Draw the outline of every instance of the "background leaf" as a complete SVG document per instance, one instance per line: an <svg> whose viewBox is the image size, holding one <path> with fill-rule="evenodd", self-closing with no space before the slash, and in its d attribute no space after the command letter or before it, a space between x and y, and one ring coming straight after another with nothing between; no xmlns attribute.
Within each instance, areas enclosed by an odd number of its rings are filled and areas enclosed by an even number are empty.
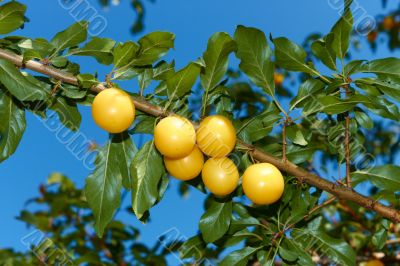
<svg viewBox="0 0 400 266"><path fill-rule="evenodd" d="M13 154L17 148L21 140L26 127L25 112L23 108L6 92L0 87L0 162L3 161Z"/></svg>

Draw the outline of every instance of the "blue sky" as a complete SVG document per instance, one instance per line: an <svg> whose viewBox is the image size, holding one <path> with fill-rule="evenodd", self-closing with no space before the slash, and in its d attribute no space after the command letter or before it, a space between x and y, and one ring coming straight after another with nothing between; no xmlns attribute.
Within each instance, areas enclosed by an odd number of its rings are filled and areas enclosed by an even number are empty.
<svg viewBox="0 0 400 266"><path fill-rule="evenodd" d="M285 36L299 43L311 32L327 32L338 18L338 11L331 8L327 1L307 0L300 1L280 0L255 0L251 1L235 0L208 0L198 1L178 0L158 1L154 4L146 1L147 12L145 22L145 32L160 30L176 33L176 48L168 58L175 58L178 68L199 57L205 49L209 37L216 31L223 31L233 34L237 24L256 27L275 36ZM0 165L0 248L11 246L21 251L25 248L20 242L21 238L31 231L15 219L27 199L38 195L38 185L44 182L51 172L63 172L79 185L83 185L88 172L83 166L81 161L75 159L65 147L59 143L55 135L44 126L40 120L29 113L27 117L28 126L20 146L15 154L8 160ZM189 237L195 234L198 222L203 210L203 196L193 189L188 199L182 199L177 193L177 182L173 181L163 201L151 211L152 218L149 224L144 225L132 218L128 221L142 230L142 240L150 244L154 243L159 235L171 228L177 228L183 236ZM51 0L33 1L23 0L22 2L28 5L27 17L31 20L19 34L31 37L45 37L49 39L57 32L76 22L68 11L62 8L58 1ZM120 6L104 10L98 6L97 0L89 1L108 22L107 28L99 37L110 37L118 41L137 40L138 36L131 36L129 29L134 19L134 14L127 1L123 0ZM88 107L81 108L83 116L81 131L91 139L101 144L105 142L107 134L94 125ZM108 67L100 66L96 61L79 59L82 64L81 71L93 73L98 71L102 77L108 72ZM381 1L363 1L362 5L368 14L375 15L381 12ZM353 55L366 59L391 55L385 47L381 47L377 54L372 54L369 49ZM124 82L124 88L130 91L137 91L137 81ZM393 2L389 8L396 7Z"/></svg>

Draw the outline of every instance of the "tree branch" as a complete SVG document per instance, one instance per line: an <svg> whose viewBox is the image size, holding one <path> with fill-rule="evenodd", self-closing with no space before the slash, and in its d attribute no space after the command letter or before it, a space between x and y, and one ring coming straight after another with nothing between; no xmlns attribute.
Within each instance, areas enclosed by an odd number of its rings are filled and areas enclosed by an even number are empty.
<svg viewBox="0 0 400 266"><path fill-rule="evenodd" d="M345 150L346 170L346 183L347 187L351 188L352 184L351 186L350 167L350 121L350 114L351 113L347 112L345 118ZM345 88L346 98L348 98L350 91L348 85Z"/></svg>
<svg viewBox="0 0 400 266"><path fill-rule="evenodd" d="M238 144L248 149L251 156L260 162L266 162L274 165L281 170L295 177L301 182L305 182L320 189L330 193L340 199L351 201L359 205L376 212L384 217L396 222L400 222L400 211L396 209L386 206L372 199L362 195L346 187L341 186L324 179L297 166L289 161L284 161L255 147L238 139ZM31 60L24 63L22 56L13 53L4 49L0 49L0 58L7 60L19 67L23 67L56 79L69 84L79 86L78 81L76 77L70 74L52 67L43 65L39 62ZM169 115L159 107L151 104L138 97L132 97L134 103L136 108L141 111L154 116L162 116ZM104 85L100 84L92 89L93 92L98 92L105 89Z"/></svg>

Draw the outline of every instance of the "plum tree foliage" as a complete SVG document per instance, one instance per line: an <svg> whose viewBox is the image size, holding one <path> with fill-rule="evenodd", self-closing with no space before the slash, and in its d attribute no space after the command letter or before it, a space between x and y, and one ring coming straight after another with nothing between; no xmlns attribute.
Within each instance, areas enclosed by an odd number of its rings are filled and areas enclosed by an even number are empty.
<svg viewBox="0 0 400 266"><path fill-rule="evenodd" d="M221 265L331 265L355 265L360 262L379 259L389 265L398 263L400 222L398 148L399 143L400 59L394 57L371 60L349 59L348 54L353 32L352 2L347 0L343 14L328 33L303 47L284 37L267 37L262 30L239 25L232 36L221 31L211 35L203 56L176 70L174 61L167 62L162 59L174 46L175 34L167 32L152 32L135 41L117 42L108 38L88 37L88 23L82 20L55 34L51 40L9 35L24 24L26 7L15 1L6 1L0 5L0 34L7 34L0 41L0 161L4 161L16 151L26 127L25 113L30 112L47 120L50 113L58 115L60 122L69 130L78 132L81 122L80 105L90 106L97 93L110 87L121 87L122 80L137 80L136 88L126 88L136 108L136 121L129 131L110 135L106 144L97 149L94 171L88 176L83 190L78 189L65 177L58 174L50 177L49 182L53 187L41 186L41 197L33 200L46 209L21 212L19 219L47 233L49 238L74 264L147 265L165 265L168 254L176 251L187 264L206 265L211 262ZM240 185L230 195L218 197L208 194L200 177L180 183L181 193L195 188L206 194L205 211L198 224L198 234L170 248L156 243L154 247L147 247L137 242L138 230L114 218L120 209L122 193L131 195L130 212L143 222L147 222L151 214L151 208L162 200L170 179L162 157L152 140L137 148L132 135L153 134L156 123L167 115L179 115L192 121L195 127L205 116L218 114L232 121L238 140L230 157L242 175L248 166L258 162L274 164L283 174L285 182L284 194L278 202L265 206L253 205L246 200ZM7 265L25 265L43 263L60 263L59 253L16 253L11 250L1 250L0 263ZM80 65L72 60L82 55L109 67L109 74L103 78L94 73L80 73ZM282 72L296 77L292 82L282 81ZM228 60L234 56L239 60L238 70ZM332 175L331 168L345 172L344 176ZM35 248L40 250L47 243L41 242Z"/></svg>

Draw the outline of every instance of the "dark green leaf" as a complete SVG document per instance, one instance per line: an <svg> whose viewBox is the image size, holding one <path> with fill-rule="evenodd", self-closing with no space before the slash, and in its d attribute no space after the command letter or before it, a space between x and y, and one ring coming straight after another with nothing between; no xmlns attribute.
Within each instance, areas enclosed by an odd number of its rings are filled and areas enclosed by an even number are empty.
<svg viewBox="0 0 400 266"><path fill-rule="evenodd" d="M293 126L289 126L286 128L286 132L288 139L289 139L294 143L298 145L305 146L308 144L308 143L303 134L303 133L297 125L291 125Z"/></svg>
<svg viewBox="0 0 400 266"><path fill-rule="evenodd" d="M153 144L153 141L149 141L137 152L131 164L132 186L132 207L138 219L142 218L145 212L149 210L156 202L159 196L158 185L165 171L164 170L163 161L161 155L156 150Z"/></svg>
<svg viewBox="0 0 400 266"><path fill-rule="evenodd" d="M25 116L25 112L23 108L17 104L15 99L10 95L2 89L0 87L0 152L0 162L6 159L14 153L18 146L25 130L26 126Z"/></svg>
<svg viewBox="0 0 400 266"><path fill-rule="evenodd" d="M114 40L107 38L102 38L94 37L91 41L87 43L81 48L74 49L69 51L68 55L91 56L95 57L98 62L102 64L108 65L112 63L113 61L113 57L112 50L116 42Z"/></svg>
<svg viewBox="0 0 400 266"><path fill-rule="evenodd" d="M222 266L245 266L252 255L262 248L260 247L256 248L252 247L244 247L244 248L233 252L228 255L221 261L219 265Z"/></svg>
<svg viewBox="0 0 400 266"><path fill-rule="evenodd" d="M57 98L53 100L52 104L50 105L50 109L54 110L58 115L60 122L66 127L74 131L78 130L80 126L81 120L81 116L77 108L77 107L76 103L70 100L66 99L62 97L57 97Z"/></svg>
<svg viewBox="0 0 400 266"><path fill-rule="evenodd" d="M207 210L202 216L200 220L199 227L202 233L204 241L209 242L214 242L220 238L228 231L231 220L232 208L232 201L226 202L219 202L211 199L211 205Z"/></svg>
<svg viewBox="0 0 400 266"><path fill-rule="evenodd" d="M232 38L228 34L221 32L216 33L209 39L207 49L203 55L203 59L205 64L205 67L200 75L201 83L205 91L210 91L214 89L221 81L225 75L228 67L228 55L236 49L236 45Z"/></svg>
<svg viewBox="0 0 400 266"><path fill-rule="evenodd" d="M26 9L26 6L14 1L7 3L0 6L0 34L7 34L21 27L24 23L25 19L24 17Z"/></svg>
<svg viewBox="0 0 400 266"><path fill-rule="evenodd" d="M167 86L168 94L170 99L174 99L176 97L181 97L189 92L192 88L195 83L200 72L200 68L198 64L190 63L189 65L175 73L172 77L167 80Z"/></svg>
<svg viewBox="0 0 400 266"><path fill-rule="evenodd" d="M369 181L376 186L382 189L385 189L394 192L400 191L400 167L395 165L385 165L383 166L379 166L364 170L358 170L352 173L351 175L355 182Z"/></svg>
<svg viewBox="0 0 400 266"><path fill-rule="evenodd" d="M315 79L307 79L300 87L297 95L293 100L292 98L290 110L292 110L296 107L302 107L304 103L308 101L313 98L316 98L316 94L321 91L324 87L324 83L322 81Z"/></svg>
<svg viewBox="0 0 400 266"><path fill-rule="evenodd" d="M272 53L264 33L258 29L241 26L238 26L235 33L235 40L237 43L238 47L236 55L241 61L239 67L250 79L256 86L263 88L265 92L273 97L275 88L274 79L274 64L271 59Z"/></svg>
<svg viewBox="0 0 400 266"><path fill-rule="evenodd" d="M352 14L350 10L348 10L338 21L331 30L331 32L335 36L331 39L332 43L332 47L336 54L340 59L344 59L347 52L349 48L350 43L350 39L353 25L353 18Z"/></svg>
<svg viewBox="0 0 400 266"><path fill-rule="evenodd" d="M297 230L293 233L294 241L302 245L304 249L309 249L313 246L318 248L317 251L319 253L329 257L333 261L341 265L356 265L356 256L354 251L348 243L341 239L333 238L325 233L323 229L323 218L320 216L310 222L305 229L301 229Z"/></svg>
<svg viewBox="0 0 400 266"><path fill-rule="evenodd" d="M113 63L115 68L119 68L128 65L135 57L140 47L135 43L130 41L129 42L121 43L117 44L117 45L114 49L113 53L114 57ZM124 69L125 72L128 69ZM118 76L122 74L118 73Z"/></svg>
<svg viewBox="0 0 400 266"><path fill-rule="evenodd" d="M47 96L46 93L43 89L32 83L28 80L22 74L13 64L6 60L0 59L0 81L7 89L14 96L21 101L45 100Z"/></svg>
<svg viewBox="0 0 400 266"><path fill-rule="evenodd" d="M291 71L298 71L307 73L315 75L316 71L312 65L311 66L305 63L307 55L304 49L300 46L292 42L284 37L274 39L275 50L276 62L281 67Z"/></svg>
<svg viewBox="0 0 400 266"><path fill-rule="evenodd" d="M171 33L167 32L153 32L148 34L141 38L138 42L140 46L140 50L137 58L135 61L135 65L149 65L155 62L160 58L166 54L170 49L174 48L175 35Z"/></svg>
<svg viewBox="0 0 400 266"><path fill-rule="evenodd" d="M381 250L385 244L387 239L387 232L388 230L384 228L381 228L379 231L375 232L375 233L372 237L372 242L375 247L379 250Z"/></svg>
<svg viewBox="0 0 400 266"><path fill-rule="evenodd" d="M363 127L367 129L372 129L374 124L372 119L365 113L360 111L355 111L355 118L358 124Z"/></svg>
<svg viewBox="0 0 400 266"><path fill-rule="evenodd" d="M330 33L323 39L318 40L314 42L311 46L312 51L314 55L320 59L326 66L333 70L336 70L336 54L332 47L332 43L334 38L334 34Z"/></svg>
<svg viewBox="0 0 400 266"><path fill-rule="evenodd" d="M58 33L54 36L50 43L56 48L56 52L61 51L67 48L75 46L85 41L87 37L87 31L88 23L83 21L84 22L78 22L72 25L65 30ZM57 53L53 53L54 56Z"/></svg>
<svg viewBox="0 0 400 266"><path fill-rule="evenodd" d="M129 146L130 138L119 135L115 135L102 149L100 149L95 162L96 168L92 174L86 179L85 194L86 198L94 214L96 222L95 225L95 230L100 237L103 235L105 228L112 219L115 212L120 206L122 183L123 178L129 178L126 174L128 168L127 161L130 153L126 154L126 147Z"/></svg>

